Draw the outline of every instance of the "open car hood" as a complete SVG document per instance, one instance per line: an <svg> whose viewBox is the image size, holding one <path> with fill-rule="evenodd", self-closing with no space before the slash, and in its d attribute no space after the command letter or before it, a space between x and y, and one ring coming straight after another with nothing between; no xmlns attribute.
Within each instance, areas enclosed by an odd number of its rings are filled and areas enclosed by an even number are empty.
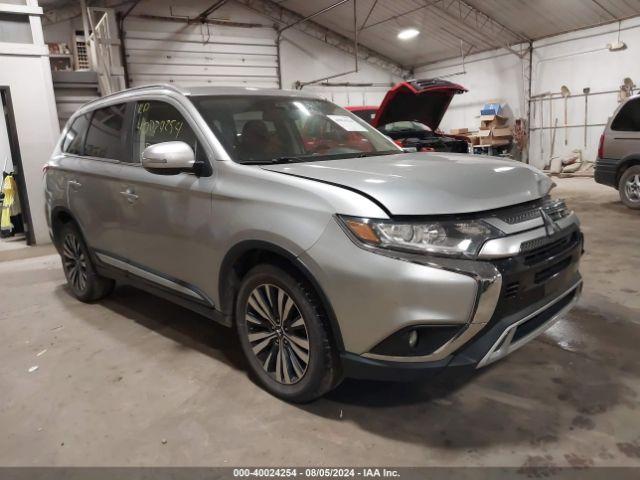
<svg viewBox="0 0 640 480"><path fill-rule="evenodd" d="M399 83L388 91L371 124L378 128L389 123L414 120L424 124L435 131L438 127L454 95L466 92L465 88L460 85L443 80L436 79L418 80Z"/></svg>

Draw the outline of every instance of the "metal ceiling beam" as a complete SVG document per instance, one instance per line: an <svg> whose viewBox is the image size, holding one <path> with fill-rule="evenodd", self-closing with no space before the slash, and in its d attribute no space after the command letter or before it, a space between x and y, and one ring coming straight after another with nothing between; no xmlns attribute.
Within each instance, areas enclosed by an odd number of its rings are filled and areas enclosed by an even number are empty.
<svg viewBox="0 0 640 480"><path fill-rule="evenodd" d="M466 44L482 47L498 49L505 46L502 41L496 41L493 37L481 32L479 28L473 28L470 26L453 18L449 14L434 8L433 15L439 18L448 28L440 27L442 31L444 31L463 40ZM457 32L450 31L455 28Z"/></svg>
<svg viewBox="0 0 640 480"><path fill-rule="evenodd" d="M505 31L524 42L532 41L527 36L519 32L513 30L497 20L483 11L471 5L464 0L455 0L460 4L468 9L467 17L471 14L476 14L485 19L489 22L494 26L499 28L500 30Z"/></svg>
<svg viewBox="0 0 640 480"><path fill-rule="evenodd" d="M82 10L80 2L75 1L67 3L60 7L56 7L55 4L48 7L43 7L44 11L42 21L43 26L54 24L80 17L82 14ZM134 3L136 0L126 0L122 1L112 0L107 0L101 5L107 8L117 8L125 5Z"/></svg>
<svg viewBox="0 0 640 480"><path fill-rule="evenodd" d="M415 12L429 7L442 0L434 0L431 2L406 11L399 14L393 15L377 22L362 27L361 30L368 29L399 18L403 17L407 15Z"/></svg>
<svg viewBox="0 0 640 480"><path fill-rule="evenodd" d="M295 25L294 29L316 39L341 50L351 55L355 53L354 43L353 39L321 25L313 20L308 20ZM303 16L271 0L235 0L235 2L261 15L271 19L278 25L288 25L305 18ZM395 75L406 78L411 75L411 71L397 62L382 54L360 44L357 52L359 59L377 67L389 71Z"/></svg>
<svg viewBox="0 0 640 480"><path fill-rule="evenodd" d="M299 24L312 19L333 9L334 8L339 6L351 0L341 0L335 3L315 12L292 23L287 25L279 30L280 33L292 27L299 25Z"/></svg>
<svg viewBox="0 0 640 480"><path fill-rule="evenodd" d="M378 0L374 0L362 24L359 29L360 30L364 29L365 28L368 21L376 6L377 6Z"/></svg>
<svg viewBox="0 0 640 480"><path fill-rule="evenodd" d="M594 4L607 14L614 19L617 19L617 16L610 11L610 10L606 8L597 0L591 0Z"/></svg>
<svg viewBox="0 0 640 480"><path fill-rule="evenodd" d="M208 8L201 12L196 18L197 20L201 21L205 21L209 15L227 3L228 0L218 0Z"/></svg>
<svg viewBox="0 0 640 480"><path fill-rule="evenodd" d="M463 0L440 0L432 4L434 8L446 14L449 19L452 23L456 22L469 28L467 32L476 37L480 36L487 39L488 43L492 44L497 48L504 48L522 59L522 54L511 47L516 43L527 43L531 40L519 32L517 33L488 15L469 4ZM510 40L501 38L505 33L511 38Z"/></svg>
<svg viewBox="0 0 640 480"><path fill-rule="evenodd" d="M377 3L377 0L376 0L372 6L365 21L360 29L360 31L386 23L390 21L395 20L417 11L422 10L431 6L441 0L433 0L433 2L411 9L402 13L391 16L369 25L366 24L368 19ZM463 39L449 31L440 27L438 31L432 30L429 31L429 35L437 39L439 43L458 48L459 44L458 42L463 42L471 45L468 41ZM452 43L448 37L453 37L457 42Z"/></svg>
<svg viewBox="0 0 640 480"><path fill-rule="evenodd" d="M462 37L441 26L439 30L469 45L483 44L493 48L504 48L518 56L522 54L512 48L509 42L499 36L506 32L515 42L511 43L530 41L525 36L510 29L496 20L470 5L465 0L432 0L422 5L362 27L361 30L368 29L395 20L424 9L432 7L431 10L442 12L439 17L457 25L467 38Z"/></svg>
<svg viewBox="0 0 640 480"><path fill-rule="evenodd" d="M537 42L541 40L556 37L570 33L620 23L618 22L629 20L633 18L637 18L639 14L634 14L622 17L619 17L614 20L608 20L593 24L591 24L576 28L572 28L532 38L531 42ZM454 55L448 56L425 62L424 62L411 66L415 69L442 62L453 60L459 57L459 53ZM482 49L476 48L473 53L480 53L495 49L496 47L491 48ZM523 60L526 59L529 47L525 45ZM466 52L465 55L466 56L471 52ZM610 32L614 32L612 29Z"/></svg>

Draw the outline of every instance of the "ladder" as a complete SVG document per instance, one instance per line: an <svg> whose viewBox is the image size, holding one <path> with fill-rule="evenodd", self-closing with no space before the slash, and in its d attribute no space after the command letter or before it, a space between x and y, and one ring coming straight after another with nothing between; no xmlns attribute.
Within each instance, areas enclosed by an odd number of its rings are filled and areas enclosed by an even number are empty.
<svg viewBox="0 0 640 480"><path fill-rule="evenodd" d="M120 44L114 10L109 8L95 7L88 7L87 12L91 30L87 43L87 48L91 69L97 73L100 94L104 96L125 89L124 71L120 51Z"/></svg>

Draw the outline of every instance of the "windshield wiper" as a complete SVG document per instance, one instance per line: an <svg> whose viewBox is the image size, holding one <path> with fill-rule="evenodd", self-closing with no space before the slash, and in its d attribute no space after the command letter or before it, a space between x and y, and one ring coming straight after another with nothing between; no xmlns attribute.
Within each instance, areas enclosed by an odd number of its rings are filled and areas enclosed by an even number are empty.
<svg viewBox="0 0 640 480"><path fill-rule="evenodd" d="M296 156L282 156L280 157L276 157L272 159L271 158L271 163L292 163L305 161L301 158Z"/></svg>
<svg viewBox="0 0 640 480"><path fill-rule="evenodd" d="M239 163L246 164L272 164L293 163L300 162L304 161L299 157L293 156L283 156L277 157L271 159L257 160L248 160L242 161Z"/></svg>
<svg viewBox="0 0 640 480"><path fill-rule="evenodd" d="M402 153L402 151L390 150L384 150L386 151L372 152L363 152L355 156L358 158L361 158L375 156L380 156L396 154Z"/></svg>
<svg viewBox="0 0 640 480"><path fill-rule="evenodd" d="M246 160L238 163L249 165L269 165L274 164L297 163L330 160L335 160L353 158L358 158L387 155L402 153L402 151L390 150L383 150L385 151L374 152L344 153L329 155L316 155L316 154L296 156L285 156L275 157L271 159L257 160Z"/></svg>

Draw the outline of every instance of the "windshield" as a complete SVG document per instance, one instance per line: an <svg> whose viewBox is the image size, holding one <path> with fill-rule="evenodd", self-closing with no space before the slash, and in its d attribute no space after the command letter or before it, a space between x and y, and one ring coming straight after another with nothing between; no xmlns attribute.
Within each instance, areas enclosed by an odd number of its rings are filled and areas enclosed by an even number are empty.
<svg viewBox="0 0 640 480"><path fill-rule="evenodd" d="M232 159L240 163L267 163L285 161L311 161L397 153L401 152L395 144L355 115L325 100L290 97L260 96L198 96L191 99Z"/></svg>
<svg viewBox="0 0 640 480"><path fill-rule="evenodd" d="M414 121L399 121L397 122L389 123L380 128L383 132L391 132L414 131L432 131L429 127L421 123Z"/></svg>

